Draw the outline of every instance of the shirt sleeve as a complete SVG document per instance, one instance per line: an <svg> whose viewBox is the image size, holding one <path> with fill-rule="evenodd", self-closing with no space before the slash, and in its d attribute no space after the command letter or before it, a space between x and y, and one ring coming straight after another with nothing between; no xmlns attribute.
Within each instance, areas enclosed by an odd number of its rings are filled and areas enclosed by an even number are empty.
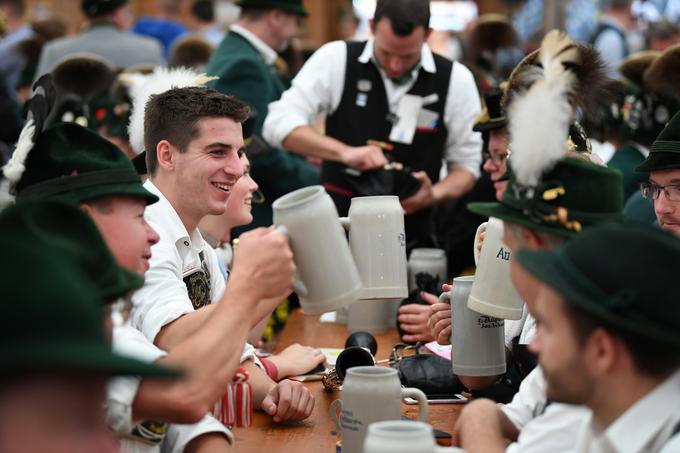
<svg viewBox="0 0 680 453"><path fill-rule="evenodd" d="M545 382L541 368L537 366L522 382L518 392L513 398L511 402L502 407L504 413L516 427L520 430L531 420L540 414L544 409L547 402Z"/></svg>
<svg viewBox="0 0 680 453"><path fill-rule="evenodd" d="M269 104L269 110L263 126L263 136L272 146L281 147L284 140L295 128L311 124L320 113L332 113L338 106L343 92L347 54L346 45L343 41L334 41L319 48L307 61L293 80L290 88L282 94L281 99Z"/></svg>
<svg viewBox="0 0 680 453"><path fill-rule="evenodd" d="M161 453L181 453L191 441L202 435L210 433L219 433L224 435L231 445L233 442L233 435L230 430L211 415L206 415L200 422L193 424L171 424L161 445Z"/></svg>
<svg viewBox="0 0 680 453"><path fill-rule="evenodd" d="M445 109L445 119L448 132L445 151L445 157L449 170L460 167L464 168L477 178L480 173L482 141L481 133L472 131L475 120L481 111L481 101L472 74L464 65L454 62L447 97L447 103Z"/></svg>
<svg viewBox="0 0 680 453"><path fill-rule="evenodd" d="M133 429L135 424L132 418L132 406L141 382L141 377L119 377L111 379L107 386L106 416L109 426L118 434L129 434ZM113 350L118 354L134 358L151 364L167 354L154 345L139 331L128 325L120 326L113 329Z"/></svg>
<svg viewBox="0 0 680 453"><path fill-rule="evenodd" d="M149 341L154 342L155 338L163 326L194 310L188 295L186 287L182 279L181 259L174 245L161 241L153 247L149 270L145 274L145 285L135 292L132 298L133 308L131 315L131 322L133 326L141 331ZM211 286L217 283L211 281Z"/></svg>

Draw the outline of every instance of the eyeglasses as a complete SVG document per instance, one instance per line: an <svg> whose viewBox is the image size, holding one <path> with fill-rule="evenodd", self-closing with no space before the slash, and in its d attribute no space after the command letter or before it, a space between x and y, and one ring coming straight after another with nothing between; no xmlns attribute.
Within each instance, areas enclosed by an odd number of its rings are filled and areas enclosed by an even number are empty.
<svg viewBox="0 0 680 453"><path fill-rule="evenodd" d="M491 154L488 150L482 150L482 156L483 162L490 160L497 167L503 165L510 156L510 152L503 153L496 155Z"/></svg>
<svg viewBox="0 0 680 453"><path fill-rule="evenodd" d="M667 200L672 201L680 201L680 184L673 184L664 186L660 186L656 184L649 182L640 183L640 189L641 193L644 198L649 199L657 200L662 190L663 191Z"/></svg>

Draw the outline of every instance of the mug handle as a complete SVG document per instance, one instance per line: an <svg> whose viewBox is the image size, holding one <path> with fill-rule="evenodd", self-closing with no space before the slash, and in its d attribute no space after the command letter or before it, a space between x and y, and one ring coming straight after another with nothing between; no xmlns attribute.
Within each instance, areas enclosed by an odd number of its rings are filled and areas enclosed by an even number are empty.
<svg viewBox="0 0 680 453"><path fill-rule="evenodd" d="M448 300L449 305L451 305L451 310L453 310L453 307L451 303L451 293L450 291L448 292L442 292L439 297L439 302L441 303L445 303L447 302L444 302ZM451 325L451 334L450 341L452 341L453 335L453 322Z"/></svg>
<svg viewBox="0 0 680 453"><path fill-rule="evenodd" d="M338 413L338 409L342 412L342 403L341 399L335 399L329 406L329 410L330 416L333 421L335 425L335 429L336 433L341 433L341 427Z"/></svg>
<svg viewBox="0 0 680 453"><path fill-rule="evenodd" d="M485 223L480 224L476 231L473 246L473 255L475 263L477 267L479 258L480 252L478 252L478 246L480 241L480 237L481 233L487 231L488 222L483 222Z"/></svg>
<svg viewBox="0 0 680 453"><path fill-rule="evenodd" d="M306 287L302 281L297 277L293 283L293 289L299 296L304 297L308 296L308 291ZM289 237L288 229L283 225L277 225L270 231L273 233L280 234Z"/></svg>
<svg viewBox="0 0 680 453"><path fill-rule="evenodd" d="M418 401L419 408L418 421L426 422L428 415L428 407L427 398L425 394L420 390L416 388L402 388L401 391L402 398L409 397L414 399Z"/></svg>

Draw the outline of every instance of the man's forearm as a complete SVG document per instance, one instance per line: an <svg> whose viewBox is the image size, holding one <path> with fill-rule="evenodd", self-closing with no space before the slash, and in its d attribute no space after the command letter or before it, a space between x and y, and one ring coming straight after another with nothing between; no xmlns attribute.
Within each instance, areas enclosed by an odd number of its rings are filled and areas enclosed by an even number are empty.
<svg viewBox="0 0 680 453"><path fill-rule="evenodd" d="M342 161L343 150L348 146L338 140L324 135L319 132L311 126L306 125L295 128L282 142L284 148L298 154L334 161Z"/></svg>
<svg viewBox="0 0 680 453"><path fill-rule="evenodd" d="M154 344L159 348L166 351L170 351L201 329L210 317L216 305L212 304L183 315L172 322L163 326L154 339Z"/></svg>
<svg viewBox="0 0 680 453"><path fill-rule="evenodd" d="M507 443L504 438L500 419L499 415L500 411L492 400L480 399L472 402L465 407L456 426L455 435L459 445L468 453L500 453L505 451Z"/></svg>
<svg viewBox="0 0 680 453"><path fill-rule="evenodd" d="M262 402L267 395L276 384L266 373L264 370L259 367L251 360L246 360L241 366L249 375L248 381L251 387L253 399L253 404L255 409L261 409Z"/></svg>
<svg viewBox="0 0 680 453"><path fill-rule="evenodd" d="M460 166L449 171L446 177L434 185L432 189L434 194L435 199L439 202L456 199L464 195L472 189L476 180L475 176L468 170Z"/></svg>

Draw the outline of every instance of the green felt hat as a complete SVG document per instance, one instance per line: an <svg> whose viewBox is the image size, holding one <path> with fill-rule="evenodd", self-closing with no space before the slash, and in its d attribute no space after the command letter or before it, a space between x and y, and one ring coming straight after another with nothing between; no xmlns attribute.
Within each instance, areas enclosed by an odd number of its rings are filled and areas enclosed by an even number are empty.
<svg viewBox="0 0 680 453"><path fill-rule="evenodd" d="M484 94L483 99L483 108L477 118L473 127L473 131L478 132L483 132L503 128L507 126L507 120L501 106L501 101L503 97L503 90L497 89Z"/></svg>
<svg viewBox="0 0 680 453"><path fill-rule="evenodd" d="M469 210L480 215L494 217L538 231L571 237L579 233L583 227L607 221L621 221L624 202L622 176L619 171L594 164L588 160L575 157L564 157L553 168L544 174L540 183L535 186L524 186L517 182L514 173L510 172L509 182L501 202L471 203L467 205Z"/></svg>
<svg viewBox="0 0 680 453"><path fill-rule="evenodd" d="M670 345L680 346L680 306L674 284L677 278L677 265L680 261L680 241L674 236L657 228L642 225L624 224L610 224L594 228L559 248L552 250L518 251L514 257L524 268L561 294L568 304L578 307L596 318L616 326L626 331Z"/></svg>
<svg viewBox="0 0 680 453"><path fill-rule="evenodd" d="M103 326L101 290L91 278L92 271L84 269L93 259L102 258L95 253L85 258L89 252L85 243L76 251L77 243L57 239L57 234L45 233L48 227L37 223L47 220L38 212L44 206L48 217L56 222L67 222L63 219L82 219L85 215L78 208L65 203L52 202L39 204L21 204L8 208L0 214L0 248L6 258L0 262L2 281L0 285L0 303L2 310L0 321L0 376L28 372L74 372L110 375L176 376L174 371L114 354L106 339Z"/></svg>
<svg viewBox="0 0 680 453"><path fill-rule="evenodd" d="M26 171L16 185L17 200L40 199L51 197L59 197L79 203L89 200L110 196L141 196L149 203L155 202L158 198L144 188L131 162L119 148L90 130L73 123L60 123L49 128L39 135L25 162Z"/></svg>
<svg viewBox="0 0 680 453"><path fill-rule="evenodd" d="M278 9L298 14L303 17L308 16L308 12L305 9L302 3L302 0L241 0L235 3L242 8Z"/></svg>
<svg viewBox="0 0 680 453"><path fill-rule="evenodd" d="M640 165L636 167L636 171L653 171L680 168L680 111L673 116L666 126L653 143L648 156Z"/></svg>
<svg viewBox="0 0 680 453"><path fill-rule="evenodd" d="M108 248L97 227L88 215L74 205L54 200L25 201L8 208L4 214L2 230L7 235L25 240L37 249L50 250L72 260L81 267L84 273L99 291L104 303L109 303L142 286L144 282L143 278L119 266Z"/></svg>

